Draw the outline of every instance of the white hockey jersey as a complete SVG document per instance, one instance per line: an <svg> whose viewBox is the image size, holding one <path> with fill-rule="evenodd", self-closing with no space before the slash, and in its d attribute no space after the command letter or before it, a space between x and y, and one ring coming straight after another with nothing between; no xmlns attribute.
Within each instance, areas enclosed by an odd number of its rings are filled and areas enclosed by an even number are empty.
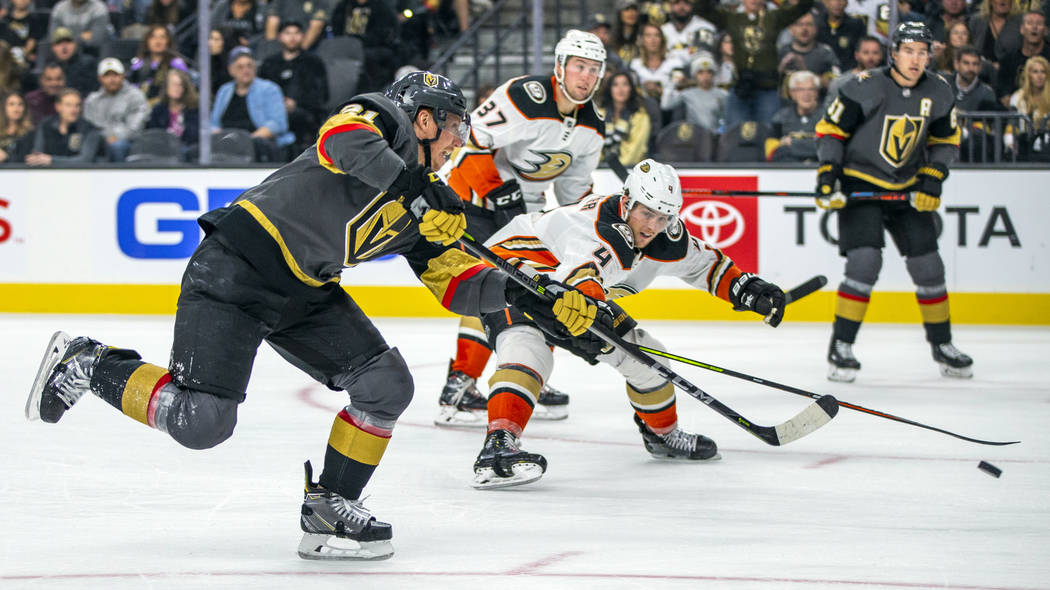
<svg viewBox="0 0 1050 590"><path fill-rule="evenodd" d="M727 301L730 283L742 273L722 252L691 236L680 223L676 223L677 232L662 232L641 250L635 249L631 230L624 220L620 195L608 196L592 195L575 204L560 207L544 213L538 212L518 216L492 236L486 243L496 254L506 259L517 258L539 272L549 273L549 277L573 287L596 299L612 299L640 292L658 276L674 276L693 286Z"/></svg>
<svg viewBox="0 0 1050 590"><path fill-rule="evenodd" d="M599 163L604 140L605 122L591 101L578 107L574 117L563 117L558 111L555 95L560 89L552 76L526 76L510 80L496 89L488 100L471 113L471 139L454 157L447 182L463 199L490 210L492 205L485 202L484 195L507 180L517 179L529 211L541 211L546 205L544 193L553 184L554 194L559 204L573 203L591 191L593 172Z"/></svg>

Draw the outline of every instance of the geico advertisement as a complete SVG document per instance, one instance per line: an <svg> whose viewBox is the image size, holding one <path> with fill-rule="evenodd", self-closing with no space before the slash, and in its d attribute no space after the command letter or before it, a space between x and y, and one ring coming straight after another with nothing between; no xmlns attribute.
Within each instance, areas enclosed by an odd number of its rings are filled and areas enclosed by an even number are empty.
<svg viewBox="0 0 1050 590"><path fill-rule="evenodd" d="M268 170L142 170L106 171L5 171L0 193L0 281L23 283L100 283L177 284L189 257L203 237L195 219L206 210L226 204L269 174ZM681 219L692 234L721 249L746 270L756 270L779 284L792 285L815 274L825 274L835 283L841 276L844 259L838 257L836 214L818 210L812 199L769 197L712 197L689 192L691 188L781 191L812 191L815 174L811 171L789 170L753 171L680 169L685 195ZM1050 292L1050 265L1045 228L1050 221L1050 209L1037 188L1050 184L1050 171L954 171L947 182L939 217L941 251L945 259L950 290L976 292ZM382 285L418 284L399 256L345 271L345 284ZM892 241L887 237L879 290L912 290L912 284ZM595 172L595 192L610 193L621 186L610 171ZM669 279L653 285L666 288L686 288L681 282Z"/></svg>

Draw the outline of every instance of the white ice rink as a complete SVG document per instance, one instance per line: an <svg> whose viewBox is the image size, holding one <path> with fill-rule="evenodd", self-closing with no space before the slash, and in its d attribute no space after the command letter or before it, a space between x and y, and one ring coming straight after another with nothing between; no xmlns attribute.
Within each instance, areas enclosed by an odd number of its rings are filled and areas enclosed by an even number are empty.
<svg viewBox="0 0 1050 590"><path fill-rule="evenodd" d="M918 325L865 325L855 350L865 367L854 385L830 384L824 378L828 325L786 323L775 331L756 322L743 324L644 322L673 352L822 393L976 438L1024 441L1009 447L982 446L846 409L826 427L783 448L768 447L690 397L679 395L680 424L715 438L724 458L718 463L686 464L655 461L643 449L618 375L607 367L591 367L560 350L552 384L573 395L569 420L559 423L532 422L525 433L525 449L546 455L550 469L537 484L500 491L477 492L468 485L483 433L440 429L431 425L454 336L454 320L378 320L389 343L399 347L415 375L416 392L368 489L367 506L394 526L396 554L388 561L328 563L297 558L303 461L310 458L319 472L332 419L346 398L317 384L263 347L233 437L213 450L191 451L122 415L94 396L85 397L58 425L25 422L22 405L50 332L59 328L139 351L147 360L165 365L173 318L0 315L0 375L3 391L0 422L0 588L71 589L315 588L600 589L652 588L799 589L901 588L1010 589L1050 588L1050 328L955 327L955 343L975 358L976 379L959 381L940 378ZM794 415L811 400L678 364L678 372L755 422L773 425ZM998 480L976 469L982 459L1004 469Z"/></svg>

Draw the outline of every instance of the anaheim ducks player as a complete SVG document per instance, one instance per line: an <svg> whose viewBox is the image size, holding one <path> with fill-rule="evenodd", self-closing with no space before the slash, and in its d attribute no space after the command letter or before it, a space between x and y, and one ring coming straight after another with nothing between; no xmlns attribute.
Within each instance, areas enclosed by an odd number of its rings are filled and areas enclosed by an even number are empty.
<svg viewBox="0 0 1050 590"><path fill-rule="evenodd" d="M674 168L648 159L636 165L627 178L622 195L589 196L580 203L519 216L490 238L487 245L504 259L518 259L524 271L541 275L540 281L556 280L597 300L640 292L659 275L673 276L733 304L735 310L759 311L774 328L783 318L784 294L778 287L740 269L722 253L687 233L678 217L682 202L680 182ZM598 360L613 366L626 378L626 390L646 449L655 457L690 460L719 459L714 440L678 428L674 385L651 369L615 350L603 353L604 343L593 336L573 338L539 329L532 319L549 315L551 311L530 305L541 300L520 298L506 312L485 314L483 318L498 358L488 405L488 431L483 448L476 461L474 487L482 489L521 485L538 479L546 469L545 457L520 450L519 439L537 403L540 390L552 371L553 357L549 344L556 343L595 364ZM608 313L599 313L596 322L607 318L626 341L661 349L661 344L612 303L606 303Z"/></svg>
<svg viewBox="0 0 1050 590"><path fill-rule="evenodd" d="M933 358L944 376L964 378L972 377L972 359L952 345L944 263L939 253L934 213L940 204L942 185L959 148L960 131L956 123L955 97L950 84L939 75L926 70L934 37L922 22L904 22L893 33L892 66L859 73L843 84L816 127L819 161L817 188L817 205L838 210L839 253L846 258L844 281L839 286L833 332L828 352L829 380L852 382L861 366L851 351L883 262L884 228L890 233L916 286L916 297ZM859 191L910 191L912 202L846 201L839 192Z"/></svg>
<svg viewBox="0 0 1050 590"><path fill-rule="evenodd" d="M598 36L572 29L556 44L554 75L528 76L512 79L495 90L489 99L472 113L472 131L469 142L455 155L447 182L467 203L468 232L481 242L519 213L542 210L546 205L545 191L551 187L559 204L574 203L591 191L591 176L599 162L604 140L604 121L592 102L605 70L606 51ZM456 350L440 400L441 410L435 424L484 426L486 401L475 386L491 354L480 320L464 316L461 321ZM542 419L567 418L568 396L548 386L541 393L536 417Z"/></svg>

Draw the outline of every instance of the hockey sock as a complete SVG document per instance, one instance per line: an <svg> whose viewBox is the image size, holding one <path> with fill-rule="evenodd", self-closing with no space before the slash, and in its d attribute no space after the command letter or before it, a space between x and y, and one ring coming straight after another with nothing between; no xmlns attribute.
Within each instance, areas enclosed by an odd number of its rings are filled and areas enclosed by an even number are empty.
<svg viewBox="0 0 1050 590"><path fill-rule="evenodd" d="M323 470L319 478L319 484L347 499L356 500L369 480L385 451L392 433L394 422L379 420L367 413L348 406L335 417L326 451Z"/></svg>
<svg viewBox="0 0 1050 590"><path fill-rule="evenodd" d="M930 297L924 297L920 290L917 294L917 299L924 326L927 341L933 344L939 344L951 342L951 335L949 315L949 307L947 293Z"/></svg>
<svg viewBox="0 0 1050 590"><path fill-rule="evenodd" d="M656 434L665 434L674 430L677 420L675 391L672 383L666 382L654 389L645 390L637 389L628 382L626 388L631 405L640 419Z"/></svg>
<svg viewBox="0 0 1050 590"><path fill-rule="evenodd" d="M153 418L157 396L162 387L171 381L171 376L167 370L159 366L143 362L138 354L132 350L111 348L104 353L92 375L91 382L91 389L93 393L128 416L151 427L156 428Z"/></svg>
<svg viewBox="0 0 1050 590"><path fill-rule="evenodd" d="M457 343L456 357L451 366L451 370L459 371L476 380L480 377L492 353L486 338L483 326L479 318L465 316L461 317Z"/></svg>
<svg viewBox="0 0 1050 590"><path fill-rule="evenodd" d="M865 294L844 282L840 284L836 299L835 319L833 332L836 339L851 343L855 340L870 301L870 294Z"/></svg>
<svg viewBox="0 0 1050 590"><path fill-rule="evenodd" d="M489 382L490 390L488 409L489 431L500 429L510 430L515 436L519 436L531 417L542 386L541 377L534 371L522 364L499 365Z"/></svg>

